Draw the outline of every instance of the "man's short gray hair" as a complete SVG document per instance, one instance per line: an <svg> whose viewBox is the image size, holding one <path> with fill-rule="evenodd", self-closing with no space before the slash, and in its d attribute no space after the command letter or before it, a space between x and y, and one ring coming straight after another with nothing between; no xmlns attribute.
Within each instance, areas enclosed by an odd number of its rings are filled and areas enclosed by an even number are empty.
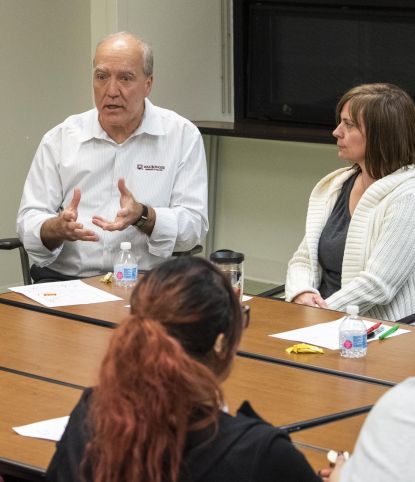
<svg viewBox="0 0 415 482"><path fill-rule="evenodd" d="M134 39L138 43L142 50L143 54L143 71L145 76L148 77L153 74L153 66L154 62L153 57L153 53L152 49L148 43L138 36L132 33L125 31L114 33L107 36L98 42L96 49L97 50L100 45L110 39L120 37L128 37ZM95 64L95 58L94 61Z"/></svg>

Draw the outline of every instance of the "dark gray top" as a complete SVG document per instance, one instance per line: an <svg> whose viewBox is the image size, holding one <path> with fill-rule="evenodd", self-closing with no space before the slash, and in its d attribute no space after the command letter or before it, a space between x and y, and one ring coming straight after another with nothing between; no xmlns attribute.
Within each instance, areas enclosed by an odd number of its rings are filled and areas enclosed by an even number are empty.
<svg viewBox="0 0 415 482"><path fill-rule="evenodd" d="M322 280L319 289L321 296L325 299L337 291L341 288L341 281L342 265L346 239L351 218L349 208L349 200L351 191L355 181L359 173L357 172L348 179L343 185L339 196L323 230L320 237L318 251L318 259L322 269Z"/></svg>

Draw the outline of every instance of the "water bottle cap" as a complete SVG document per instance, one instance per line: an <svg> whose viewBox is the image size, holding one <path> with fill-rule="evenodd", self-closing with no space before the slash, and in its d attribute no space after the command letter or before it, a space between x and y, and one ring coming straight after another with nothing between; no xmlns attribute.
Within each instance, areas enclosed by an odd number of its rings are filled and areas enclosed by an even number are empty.
<svg viewBox="0 0 415 482"><path fill-rule="evenodd" d="M123 250L130 250L131 248L131 242L121 242L120 245L120 249Z"/></svg>
<svg viewBox="0 0 415 482"><path fill-rule="evenodd" d="M359 307L356 305L347 305L346 310L346 312L350 315L358 315L359 313Z"/></svg>

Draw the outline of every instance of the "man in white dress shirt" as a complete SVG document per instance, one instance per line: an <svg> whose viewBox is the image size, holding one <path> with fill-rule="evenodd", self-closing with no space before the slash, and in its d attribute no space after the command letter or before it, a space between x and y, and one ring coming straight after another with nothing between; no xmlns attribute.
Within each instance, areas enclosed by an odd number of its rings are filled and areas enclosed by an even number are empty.
<svg viewBox="0 0 415 482"><path fill-rule="evenodd" d="M130 241L141 268L150 268L176 251L185 251L190 249L205 237L208 229L206 160L201 135L193 124L174 112L154 106L147 98L151 90L153 79L153 58L149 46L132 34L121 32L108 37L98 44L94 60L93 83L96 108L84 113L72 116L46 134L39 145L26 181L17 218L17 229L21 240L33 260L32 275L35 280L91 276L112 270L113 262L121 241Z"/></svg>

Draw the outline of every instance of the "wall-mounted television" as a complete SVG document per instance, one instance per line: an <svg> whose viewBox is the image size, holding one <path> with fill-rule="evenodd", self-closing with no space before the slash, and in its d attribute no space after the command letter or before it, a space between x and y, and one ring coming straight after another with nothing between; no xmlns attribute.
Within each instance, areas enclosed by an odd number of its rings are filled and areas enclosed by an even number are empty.
<svg viewBox="0 0 415 482"><path fill-rule="evenodd" d="M270 122L288 127L314 128L330 130L335 125L334 108L341 95L351 87L365 82L389 82L399 85L415 97L415 1L325 0L282 1L278 0L234 0L235 116L235 122Z"/></svg>

